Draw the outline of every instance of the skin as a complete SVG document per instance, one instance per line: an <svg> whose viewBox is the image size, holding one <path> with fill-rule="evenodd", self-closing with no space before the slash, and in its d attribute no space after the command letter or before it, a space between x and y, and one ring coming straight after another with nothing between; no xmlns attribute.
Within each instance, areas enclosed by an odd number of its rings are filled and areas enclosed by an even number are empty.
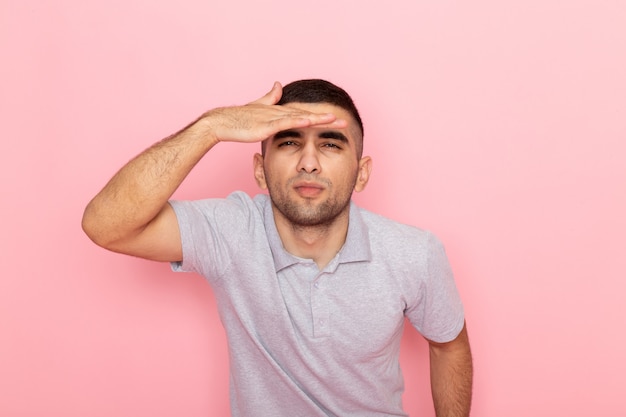
<svg viewBox="0 0 626 417"><path fill-rule="evenodd" d="M158 261L180 261L182 257L182 247L176 216L167 201L198 161L218 143L228 141L246 143L261 142L280 131L315 126L330 128L344 128L348 123L344 120L338 120L335 115L313 113L290 107L276 105L283 91L280 83L275 83L272 90L258 100L246 105L212 109L182 130L155 144L123 166L85 208L82 221L83 230L98 245L116 252Z"/></svg>
<svg viewBox="0 0 626 417"><path fill-rule="evenodd" d="M466 417L470 415L472 395L473 367L472 358L467 329L465 324L459 335L452 341L445 343L439 343L428 340L429 348L431 390L437 417Z"/></svg>
<svg viewBox="0 0 626 417"><path fill-rule="evenodd" d="M254 175L259 187L269 190L276 225L285 249L294 255L313 259L321 269L332 259L344 244L348 227L349 202L353 191L362 191L368 182L372 166L371 157L357 157L357 144L361 139L359 130L350 114L342 109L326 103L315 104L293 103L282 106L276 105L282 94L282 86L276 82L271 90L261 98L246 105L219 108L208 111L185 128L150 147L121 168L86 207L82 221L83 230L96 244L113 251L158 261L182 261L182 245L176 216L168 201L183 180L208 151L220 142L228 141L244 143L266 142L265 155L254 155ZM472 363L467 331L465 326L456 339L447 343L429 342L433 399L438 417L463 417L469 415L472 381Z"/></svg>
<svg viewBox="0 0 626 417"><path fill-rule="evenodd" d="M317 113L333 113L339 119L348 121L347 127L331 129L325 126L316 126L282 131L268 139L264 156L256 154L254 158L254 172L256 181L261 188L269 190L277 228L286 249L297 256L313 259L321 269L328 263L343 246L348 228L349 206L353 191L363 191L368 181L372 166L371 157L357 158L357 144L362 140L359 129L349 113L341 108L326 103L316 104L292 103L285 106Z"/></svg>

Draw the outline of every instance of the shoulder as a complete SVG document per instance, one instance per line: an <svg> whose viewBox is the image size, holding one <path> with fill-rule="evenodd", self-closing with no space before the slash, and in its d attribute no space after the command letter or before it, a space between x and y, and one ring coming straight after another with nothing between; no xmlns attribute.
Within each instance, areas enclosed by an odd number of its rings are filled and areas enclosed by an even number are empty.
<svg viewBox="0 0 626 417"><path fill-rule="evenodd" d="M442 246L441 242L435 234L428 230L412 225L402 223L381 215L362 208L358 208L361 217L368 230L371 242L386 247L391 247L395 250L402 249L413 251L417 248L428 248Z"/></svg>
<svg viewBox="0 0 626 417"><path fill-rule="evenodd" d="M215 198L183 201L177 200L169 201L174 210L178 221L182 229L186 227L201 228L205 227L217 230L222 230L232 232L239 230L250 228L259 223L263 223L263 196L251 197L247 194L241 191L237 191L232 193L225 198Z"/></svg>
<svg viewBox="0 0 626 417"><path fill-rule="evenodd" d="M173 200L169 202L177 213L194 212L203 214L208 216L213 215L230 216L240 216L242 212L253 211L257 208L254 199L244 192L236 191L224 198L211 198L195 200Z"/></svg>
<svg viewBox="0 0 626 417"><path fill-rule="evenodd" d="M405 224L360 208L361 217L366 229L370 246L372 265L377 265L396 276L408 277L412 280L418 277L425 279L430 276L433 269L443 269L447 264L447 258L443 244L433 232L416 226Z"/></svg>
<svg viewBox="0 0 626 417"><path fill-rule="evenodd" d="M220 276L239 258L241 253L255 253L265 248L267 244L262 212L255 199L242 192L234 192L226 198L185 201L174 201L170 202L177 216L183 250L183 262L181 270L196 271L207 277L215 277Z"/></svg>

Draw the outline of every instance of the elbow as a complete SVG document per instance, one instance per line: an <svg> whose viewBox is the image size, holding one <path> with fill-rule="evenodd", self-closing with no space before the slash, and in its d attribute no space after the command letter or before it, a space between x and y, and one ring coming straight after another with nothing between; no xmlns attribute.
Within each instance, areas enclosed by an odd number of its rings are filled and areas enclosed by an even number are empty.
<svg viewBox="0 0 626 417"><path fill-rule="evenodd" d="M87 236L90 240L99 246L105 246L103 240L98 232L97 223L89 211L88 207L84 212L81 222L81 226L83 231Z"/></svg>
<svg viewBox="0 0 626 417"><path fill-rule="evenodd" d="M82 229L89 239L98 246L116 253L133 254L133 244L141 233L145 226L138 228L133 228L129 226L125 220L129 216L125 216L105 211L101 211L96 207L90 203L85 210L81 222Z"/></svg>
<svg viewBox="0 0 626 417"><path fill-rule="evenodd" d="M107 229L102 220L101 216L98 216L95 209L90 204L85 208L81 222L81 226L83 231L92 242L101 247L111 250L113 241L106 231Z"/></svg>

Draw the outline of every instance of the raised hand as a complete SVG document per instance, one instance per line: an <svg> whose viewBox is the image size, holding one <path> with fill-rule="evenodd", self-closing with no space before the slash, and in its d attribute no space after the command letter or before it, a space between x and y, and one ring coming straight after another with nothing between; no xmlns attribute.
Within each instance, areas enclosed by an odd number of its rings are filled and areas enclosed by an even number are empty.
<svg viewBox="0 0 626 417"><path fill-rule="evenodd" d="M337 128L346 127L347 121L338 119L335 115L328 113L323 114L310 112L287 106L276 105L282 94L282 85L276 81L271 90L262 97L246 105L229 107L216 108L204 114L198 122L204 126L210 134L217 141L248 142L257 142L262 141L282 130L301 128L316 125L326 125Z"/></svg>

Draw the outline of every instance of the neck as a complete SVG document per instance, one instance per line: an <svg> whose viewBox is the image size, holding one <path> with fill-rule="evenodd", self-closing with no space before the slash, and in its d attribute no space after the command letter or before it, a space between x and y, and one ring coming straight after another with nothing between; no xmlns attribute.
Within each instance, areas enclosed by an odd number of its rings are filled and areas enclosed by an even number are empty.
<svg viewBox="0 0 626 417"><path fill-rule="evenodd" d="M299 257L313 260L321 270L332 260L342 247L345 242L347 234L349 219L349 206L330 223L311 226L303 226L294 224L288 220L275 208L273 208L275 221L278 233L285 249L291 254Z"/></svg>

